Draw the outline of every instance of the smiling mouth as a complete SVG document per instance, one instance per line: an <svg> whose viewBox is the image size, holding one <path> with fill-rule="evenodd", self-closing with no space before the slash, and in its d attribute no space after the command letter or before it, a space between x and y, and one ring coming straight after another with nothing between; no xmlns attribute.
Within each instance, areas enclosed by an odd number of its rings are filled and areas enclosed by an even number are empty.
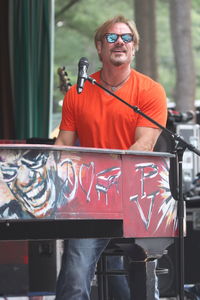
<svg viewBox="0 0 200 300"><path fill-rule="evenodd" d="M121 53L119 54L123 53L126 53L126 50L122 49L113 49L112 52L115 53Z"/></svg>

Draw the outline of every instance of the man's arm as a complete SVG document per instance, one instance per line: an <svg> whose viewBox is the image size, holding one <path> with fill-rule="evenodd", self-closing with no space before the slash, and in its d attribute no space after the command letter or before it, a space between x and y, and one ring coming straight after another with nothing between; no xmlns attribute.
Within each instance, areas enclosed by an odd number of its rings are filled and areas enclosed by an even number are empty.
<svg viewBox="0 0 200 300"><path fill-rule="evenodd" d="M72 146L74 145L77 138L77 135L75 131L68 131L60 130L60 131L57 138L55 142L55 145L59 145Z"/></svg>
<svg viewBox="0 0 200 300"><path fill-rule="evenodd" d="M129 149L129 150L146 151L153 151L153 149L160 134L162 130L159 128L140 127L137 127L135 133L135 142Z"/></svg>

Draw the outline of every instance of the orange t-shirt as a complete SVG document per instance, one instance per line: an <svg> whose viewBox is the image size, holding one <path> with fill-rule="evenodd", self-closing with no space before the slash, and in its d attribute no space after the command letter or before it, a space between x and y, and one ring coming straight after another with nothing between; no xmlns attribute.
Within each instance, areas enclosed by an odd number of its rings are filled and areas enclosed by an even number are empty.
<svg viewBox="0 0 200 300"><path fill-rule="evenodd" d="M149 127L156 128L158 127L137 113L131 108L126 105L94 84L86 80L82 94L77 94L75 85L67 92L64 99L60 129L68 131L76 131L80 141L80 145L84 147L89 147L113 149L128 149L134 142L135 127ZM131 74L128 80L120 89L115 92L117 96L127 102L132 106L136 106L144 113L165 127L167 118L166 95L162 86L148 77L132 69ZM100 73L99 71L90 76L98 82L100 81Z"/></svg>

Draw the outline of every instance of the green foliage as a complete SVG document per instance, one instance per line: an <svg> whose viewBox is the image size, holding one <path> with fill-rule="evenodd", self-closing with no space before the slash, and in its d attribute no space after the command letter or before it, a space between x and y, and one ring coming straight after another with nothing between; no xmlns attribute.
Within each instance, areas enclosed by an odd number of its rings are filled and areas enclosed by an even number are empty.
<svg viewBox="0 0 200 300"><path fill-rule="evenodd" d="M54 60L55 70L55 83L54 102L58 102L63 96L59 91L58 87L58 81L57 68L64 65L73 84L76 83L77 75L77 67L79 59L83 56L87 57L90 64L88 72L91 73L99 69L101 65L99 61L93 41L93 36L96 28L104 21L116 15L122 14L129 18L134 18L134 0L98 0L80 0L58 18L57 17L55 27L55 56ZM170 34L169 7L169 0L157 0L156 14L157 22L157 48L158 62L159 80L165 88L168 96L173 102L173 95L176 77ZM200 11L199 0L192 0L192 9L191 13L192 21L192 27L193 45L195 64L197 75L197 87L196 98L200 99L200 76L198 73L200 69L200 60L199 56L200 44ZM70 0L66 1L60 0L55 0L55 10L57 14Z"/></svg>

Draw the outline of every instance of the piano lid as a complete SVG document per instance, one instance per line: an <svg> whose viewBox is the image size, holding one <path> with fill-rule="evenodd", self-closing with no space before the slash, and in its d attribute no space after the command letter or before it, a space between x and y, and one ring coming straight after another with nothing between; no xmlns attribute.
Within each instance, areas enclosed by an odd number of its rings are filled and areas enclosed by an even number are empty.
<svg viewBox="0 0 200 300"><path fill-rule="evenodd" d="M0 151L5 149L14 150L34 150L59 151L80 152L100 153L111 154L131 155L142 156L148 156L168 157L171 158L176 156L173 153L161 152L139 151L125 150L117 149L113 149L93 148L86 147L66 146L42 144L0 144Z"/></svg>

